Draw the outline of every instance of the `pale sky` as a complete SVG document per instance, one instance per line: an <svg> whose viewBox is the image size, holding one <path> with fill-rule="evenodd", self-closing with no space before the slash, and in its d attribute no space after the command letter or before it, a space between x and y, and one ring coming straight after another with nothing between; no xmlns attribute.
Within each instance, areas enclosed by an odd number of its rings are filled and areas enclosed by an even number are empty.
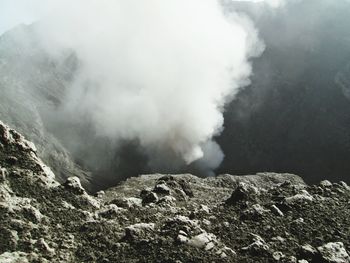
<svg viewBox="0 0 350 263"><path fill-rule="evenodd" d="M0 0L0 34L8 30L21 23L29 24L38 19L42 16L48 11L49 5L53 0Z"/></svg>

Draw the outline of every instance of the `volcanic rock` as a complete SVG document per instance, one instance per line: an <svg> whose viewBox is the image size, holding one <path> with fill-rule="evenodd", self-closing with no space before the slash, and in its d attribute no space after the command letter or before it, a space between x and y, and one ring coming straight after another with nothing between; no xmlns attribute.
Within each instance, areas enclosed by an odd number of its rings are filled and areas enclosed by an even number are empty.
<svg viewBox="0 0 350 263"><path fill-rule="evenodd" d="M58 183L50 169L37 157L35 146L4 124L0 123L0 249L0 262L187 262L307 262L311 263L330 262L349 262L350 210L349 204L350 192L345 182L308 186L297 175L269 173L243 176L221 175L215 177L201 178L188 174L171 175L153 174L130 178L96 196L89 195L76 177L71 177L63 184ZM10 156L16 157L17 162L11 163L7 161Z"/></svg>

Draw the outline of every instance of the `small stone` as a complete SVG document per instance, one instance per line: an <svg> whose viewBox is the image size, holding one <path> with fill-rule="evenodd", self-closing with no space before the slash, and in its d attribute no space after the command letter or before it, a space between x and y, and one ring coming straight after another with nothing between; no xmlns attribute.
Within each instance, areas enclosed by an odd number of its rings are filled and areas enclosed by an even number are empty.
<svg viewBox="0 0 350 263"><path fill-rule="evenodd" d="M6 182L5 181L8 175L8 173L6 169L7 168L1 168L0 166L0 183Z"/></svg>
<svg viewBox="0 0 350 263"><path fill-rule="evenodd" d="M181 243L187 243L188 241L188 240L187 236L179 234L177 237L177 241Z"/></svg>
<svg viewBox="0 0 350 263"><path fill-rule="evenodd" d="M276 205L272 205L271 207L271 211L276 215L282 217L284 216L284 214Z"/></svg>
<svg viewBox="0 0 350 263"><path fill-rule="evenodd" d="M65 201L62 201L62 205L64 208L73 210L76 209L73 205Z"/></svg>
<svg viewBox="0 0 350 263"><path fill-rule="evenodd" d="M86 193L84 193L84 194L80 196L82 201L86 204L86 205L91 206L94 208L100 209L99 208L101 207L101 203L97 199L90 195Z"/></svg>
<svg viewBox="0 0 350 263"><path fill-rule="evenodd" d="M208 206L201 204L200 207L200 211L202 211L208 214L210 213L210 210Z"/></svg>
<svg viewBox="0 0 350 263"><path fill-rule="evenodd" d="M311 202L315 199L305 190L301 190L301 192L300 193L290 197L285 198L284 201L286 204L291 205L295 203L302 202Z"/></svg>
<svg viewBox="0 0 350 263"><path fill-rule="evenodd" d="M200 234L196 236L195 236L189 240L188 244L191 246L198 248L205 248L208 243L212 241L212 237L208 233L204 232Z"/></svg>
<svg viewBox="0 0 350 263"><path fill-rule="evenodd" d="M303 224L304 223L304 219L302 218L298 218L293 221L292 222L292 223L297 224Z"/></svg>
<svg viewBox="0 0 350 263"><path fill-rule="evenodd" d="M255 187L242 182L239 183L239 184L232 194L230 198L226 200L226 204L230 205L234 205L239 202L245 201L249 201L256 200L257 195L258 193L258 189Z"/></svg>
<svg viewBox="0 0 350 263"><path fill-rule="evenodd" d="M205 219L203 219L202 223L207 226L210 226L211 224L211 222L209 220Z"/></svg>
<svg viewBox="0 0 350 263"><path fill-rule="evenodd" d="M279 261L286 256L282 253L283 252L277 251L275 252L274 252L272 256L274 260Z"/></svg>
<svg viewBox="0 0 350 263"><path fill-rule="evenodd" d="M161 184L157 184L153 190L153 192L158 193L156 194L160 194L169 195L171 191L169 187L166 184L162 183Z"/></svg>
<svg viewBox="0 0 350 263"><path fill-rule="evenodd" d="M331 187L332 185L332 183L328 180L324 180L319 183L321 185L319 186L326 187Z"/></svg>
<svg viewBox="0 0 350 263"><path fill-rule="evenodd" d="M79 178L77 177L69 177L63 185L65 188L73 192L74 194L81 195L85 193L85 189L82 186Z"/></svg>
<svg viewBox="0 0 350 263"><path fill-rule="evenodd" d="M50 247L47 243L43 238L41 238L37 241L37 245L40 251L46 254L46 255L51 257L54 256L55 252L55 249L51 248Z"/></svg>
<svg viewBox="0 0 350 263"><path fill-rule="evenodd" d="M155 225L154 223L138 223L140 224L136 224L126 227L125 230L125 238L128 239L133 240L141 238L147 236L147 234L151 233L154 231Z"/></svg>
<svg viewBox="0 0 350 263"><path fill-rule="evenodd" d="M156 203L159 199L157 194L148 190L142 190L141 192L142 204L145 205L151 203Z"/></svg>
<svg viewBox="0 0 350 263"><path fill-rule="evenodd" d="M223 221L223 225L226 227L229 227L230 226L229 222L225 221L224 223Z"/></svg>
<svg viewBox="0 0 350 263"><path fill-rule="evenodd" d="M270 210L266 209L262 206L259 204L254 204L252 207L252 208L255 212L256 214L263 215L265 213L270 212Z"/></svg>
<svg viewBox="0 0 350 263"><path fill-rule="evenodd" d="M210 236L206 233L202 233L190 239L189 243L188 244L193 247L200 248L205 248L205 247L211 240Z"/></svg>
<svg viewBox="0 0 350 263"><path fill-rule="evenodd" d="M300 247L300 256L303 258L311 259L314 258L317 253L317 251L314 247L309 244L306 244Z"/></svg>
<svg viewBox="0 0 350 263"><path fill-rule="evenodd" d="M253 236L253 240L254 242L246 247L243 247L242 250L247 250L257 255L263 254L268 252L269 251L269 247L267 243L259 236L254 234L250 234Z"/></svg>
<svg viewBox="0 0 350 263"><path fill-rule="evenodd" d="M94 195L98 198L102 198L105 194L106 193L102 190L100 191L99 191Z"/></svg>
<svg viewBox="0 0 350 263"><path fill-rule="evenodd" d="M287 263L297 263L297 258L293 256L288 256L290 257L287 257L284 261Z"/></svg>
<svg viewBox="0 0 350 263"><path fill-rule="evenodd" d="M212 242L210 242L206 244L205 249L207 251L208 251L214 248L215 246L216 245Z"/></svg>

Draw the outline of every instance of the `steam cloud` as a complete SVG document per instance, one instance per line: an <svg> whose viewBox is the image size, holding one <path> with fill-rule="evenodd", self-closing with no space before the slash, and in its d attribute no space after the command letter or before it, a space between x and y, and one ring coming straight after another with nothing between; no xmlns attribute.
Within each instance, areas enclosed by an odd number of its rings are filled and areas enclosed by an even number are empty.
<svg viewBox="0 0 350 263"><path fill-rule="evenodd" d="M223 113L225 105L232 100L238 89L248 84L251 73L250 59L261 54L264 48L251 22L245 16L236 14L225 15L218 0L149 0L145 1L133 0L124 1L92 0L86 1L54 2L52 8L53 12L45 18L39 26L39 31L50 52L57 54L66 49L73 49L79 60L79 71L67 94L63 109L69 116L74 115L77 120L89 118L98 136L109 138L116 142L127 140L137 140L148 155L151 166L172 165L186 166L196 161L207 170L214 169L220 164L224 156L219 145L212 139L222 131L224 122ZM277 7L281 1L267 1Z"/></svg>
<svg viewBox="0 0 350 263"><path fill-rule="evenodd" d="M285 0L239 0L242 2L249 2L260 3L264 3L270 5L270 6L275 8L283 6L285 4ZM230 1L234 1L236 0L232 0Z"/></svg>

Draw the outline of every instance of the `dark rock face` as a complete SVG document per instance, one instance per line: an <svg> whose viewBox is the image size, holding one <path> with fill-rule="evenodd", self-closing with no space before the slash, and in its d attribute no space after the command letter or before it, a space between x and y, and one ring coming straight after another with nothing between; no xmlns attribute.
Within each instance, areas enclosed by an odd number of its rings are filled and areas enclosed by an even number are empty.
<svg viewBox="0 0 350 263"><path fill-rule="evenodd" d="M298 174L308 183L317 183L327 177L335 181L343 180L350 183L349 171L350 167L350 99L350 47L348 26L350 22L350 2L345 0L334 1L324 0L288 1L287 6L275 11L272 16L268 11L258 12L255 4L237 1L224 0L230 6L247 13L254 20L260 35L266 44L266 49L262 56L254 60L252 82L250 86L240 91L225 113L225 129L218 139L226 157L219 171L237 174L255 173L261 171L287 172Z"/></svg>
<svg viewBox="0 0 350 263"><path fill-rule="evenodd" d="M99 192L94 197L87 194L77 177L70 177L63 185L55 181L53 173L37 156L35 146L0 122L0 262L186 262L280 262L345 263L350 262L349 256L350 242L350 188L345 182L335 183L324 181L317 185L308 186L297 175L267 173L249 176L236 176L226 175L202 179L189 174L175 175L153 174L130 178L117 186L108 190ZM10 156L16 158L16 162L6 161Z"/></svg>
<svg viewBox="0 0 350 263"><path fill-rule="evenodd" d="M8 32L0 36L0 69L1 73L0 82L0 119L23 134L37 145L38 154L55 172L57 180L63 182L68 176L78 176L86 187L89 185L90 174L81 168L75 161L72 155L52 131L53 119L54 111L58 117L58 107L63 101L68 84L72 79L78 63L76 57L72 54L68 52L64 54L58 59L51 56L46 52L35 32L35 25L29 26L21 25ZM8 162L14 162L15 160L9 156Z"/></svg>

